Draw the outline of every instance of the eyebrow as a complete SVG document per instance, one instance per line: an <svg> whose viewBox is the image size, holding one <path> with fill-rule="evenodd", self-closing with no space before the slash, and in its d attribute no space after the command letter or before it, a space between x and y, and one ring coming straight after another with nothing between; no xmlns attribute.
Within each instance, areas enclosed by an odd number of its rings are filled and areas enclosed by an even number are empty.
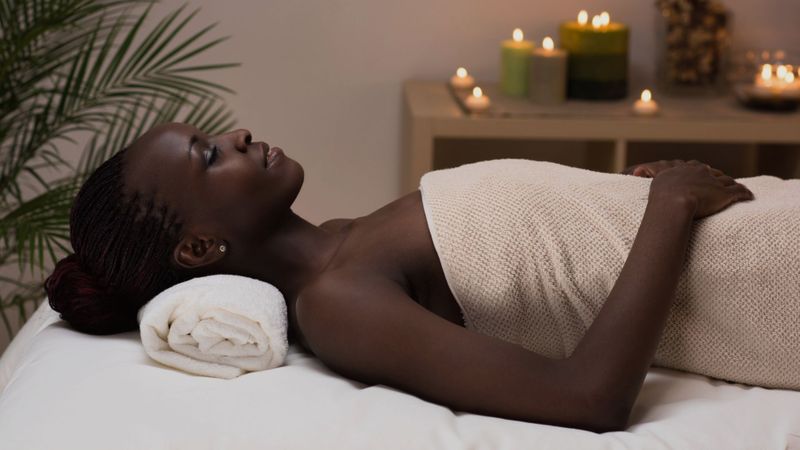
<svg viewBox="0 0 800 450"><path fill-rule="evenodd" d="M197 137L196 135L192 135L189 140L188 143L188 156L190 160L191 158L191 153L192 147L197 141Z"/></svg>

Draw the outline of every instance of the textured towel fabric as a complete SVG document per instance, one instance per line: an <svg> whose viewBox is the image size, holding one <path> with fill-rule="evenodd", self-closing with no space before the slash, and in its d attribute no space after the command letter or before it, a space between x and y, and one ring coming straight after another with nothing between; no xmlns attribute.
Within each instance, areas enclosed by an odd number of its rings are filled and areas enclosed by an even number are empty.
<svg viewBox="0 0 800 450"><path fill-rule="evenodd" d="M243 276L223 274L194 278L166 289L145 305L138 313L142 343L147 354L162 364L196 374L227 379L236 377L246 372L270 369L282 365L288 350L286 304L280 291L269 283Z"/></svg>
<svg viewBox="0 0 800 450"><path fill-rule="evenodd" d="M542 355L557 358L569 356L596 316L615 283L631 248L646 207L651 179L574 168L554 163L517 159L498 159L430 172L421 177L420 186L427 221L451 291L460 305L467 328L517 344ZM717 214L695 221L671 313L654 359L654 365L688 371L726 380L768 387L800 389L800 179L784 180L770 175L737 179L754 193L756 200L736 203Z"/></svg>

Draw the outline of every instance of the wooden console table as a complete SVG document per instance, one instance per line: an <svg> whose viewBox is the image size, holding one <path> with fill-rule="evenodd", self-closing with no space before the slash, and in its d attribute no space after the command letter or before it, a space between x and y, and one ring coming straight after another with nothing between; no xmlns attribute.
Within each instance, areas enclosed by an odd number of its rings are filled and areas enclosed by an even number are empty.
<svg viewBox="0 0 800 450"><path fill-rule="evenodd" d="M736 158L744 164L741 176L758 175L758 151L761 146L785 148L794 160L790 163L781 162L782 167L792 163L800 171L800 113L767 113L747 110L738 106L733 98L672 99L655 97L661 108L661 114L655 117L638 117L631 114L630 109L633 99L614 102L569 101L562 105L546 107L534 105L525 99L515 99L502 96L493 85L481 86L492 101L492 109L486 114L472 115L465 111L444 82L409 81L404 84L404 116L403 132L404 162L402 181L402 192L410 192L418 187L420 176L435 168L436 152L442 149L457 152L461 148L472 147L471 142L483 142L486 148L493 148L504 143L537 142L553 143L578 142L585 144L587 158L582 165L592 169L618 172L634 162L630 152L649 146L667 150L689 144L727 149L736 147L743 152ZM493 159L487 149L487 157L478 159ZM685 159L679 155L673 158Z"/></svg>

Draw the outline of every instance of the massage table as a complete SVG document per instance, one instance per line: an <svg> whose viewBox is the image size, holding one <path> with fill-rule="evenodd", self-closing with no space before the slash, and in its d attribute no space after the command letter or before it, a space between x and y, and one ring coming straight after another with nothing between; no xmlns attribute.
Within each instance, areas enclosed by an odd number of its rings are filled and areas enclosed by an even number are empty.
<svg viewBox="0 0 800 450"><path fill-rule="evenodd" d="M338 375L296 345L291 345L284 366L227 380L190 375L153 362L144 352L137 331L102 337L84 335L70 329L44 301L0 358L0 449L243 449L690 449L800 449L800 392L747 386L654 367L648 373L626 431L603 434L455 411L385 385L367 385Z"/></svg>

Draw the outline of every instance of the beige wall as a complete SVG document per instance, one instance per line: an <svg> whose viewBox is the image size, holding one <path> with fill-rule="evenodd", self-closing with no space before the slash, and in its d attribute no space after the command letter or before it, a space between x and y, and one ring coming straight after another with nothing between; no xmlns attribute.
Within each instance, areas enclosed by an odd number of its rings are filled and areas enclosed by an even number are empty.
<svg viewBox="0 0 800 450"><path fill-rule="evenodd" d="M243 62L242 67L219 73L216 78L239 92L229 99L242 127L250 128L255 138L281 147L305 167L306 183L295 204L295 211L315 224L332 217L352 217L366 214L399 196L401 81L410 78L446 79L459 64L468 67L479 80L496 80L499 41L507 38L514 27L521 27L530 38L539 39L547 34L556 35L558 22L574 17L581 7L594 11L608 10L614 19L631 25L632 84L636 87L652 83L656 14L653 0L627 0L540 2L528 0L408 0L391 2L370 0L192 1L189 6L202 6L197 25L218 21L218 33L233 36L207 57L209 61L225 60ZM793 42L800 51L800 29L795 22L800 15L799 0L725 0L734 15L733 29L738 47L780 47ZM184 0L162 0L161 11L178 7ZM0 349L5 347L0 331Z"/></svg>
<svg viewBox="0 0 800 450"><path fill-rule="evenodd" d="M425 0L384 1L352 0L256 1L224 2L206 0L192 3L203 7L200 20L220 21L219 29L234 36L216 54L244 63L241 68L228 71L222 79L239 93L230 99L241 126L250 128L256 138L281 147L306 168L306 183L296 202L296 212L315 223L334 217L350 217L366 214L399 195L401 81L414 77L444 79L459 65L467 66L480 79L496 80L499 41L506 38L514 27L519 26L532 38L556 33L558 21L575 16L580 2ZM800 42L800 3L796 0L726 0L734 14L736 40L757 47L771 47ZM587 8L610 10L613 18L631 25L633 83L639 85L650 82L654 63L655 13L654 1L611 0L581 3ZM168 0L166 5L179 5L178 1Z"/></svg>

